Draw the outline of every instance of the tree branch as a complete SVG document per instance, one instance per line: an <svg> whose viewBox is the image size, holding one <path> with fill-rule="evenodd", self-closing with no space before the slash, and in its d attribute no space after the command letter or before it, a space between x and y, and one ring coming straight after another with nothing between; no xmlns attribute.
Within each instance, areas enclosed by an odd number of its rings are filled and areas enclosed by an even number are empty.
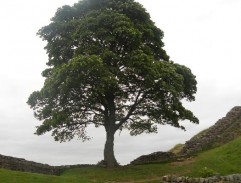
<svg viewBox="0 0 241 183"><path fill-rule="evenodd" d="M60 126L63 128L67 128L71 126L76 126L76 125L80 126L83 125L87 126L89 124L101 125L104 126L104 124L100 123L90 120L89 121L83 122L78 122L70 123Z"/></svg>
<svg viewBox="0 0 241 183"><path fill-rule="evenodd" d="M125 117L121 119L119 123L117 125L116 123L116 128L119 129L130 117L131 116L132 116L134 111L135 111L137 106L144 100L147 94L147 92L144 94L142 96L139 100L140 95L141 97L142 92L140 90L137 95L134 103L130 108L130 109Z"/></svg>

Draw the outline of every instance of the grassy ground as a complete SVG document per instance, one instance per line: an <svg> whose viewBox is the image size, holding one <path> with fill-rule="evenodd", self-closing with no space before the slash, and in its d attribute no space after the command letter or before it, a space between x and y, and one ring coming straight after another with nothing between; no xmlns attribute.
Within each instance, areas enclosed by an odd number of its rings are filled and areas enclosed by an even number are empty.
<svg viewBox="0 0 241 183"><path fill-rule="evenodd" d="M165 175L170 174L181 176L183 175L196 177L205 176L211 175L215 173L218 173L222 175L226 175L236 173L241 173L241 161L240 157L241 151L241 138L218 148L203 152L192 158L186 160L182 162L175 162L163 164L157 164L134 166L127 166L116 169L107 170L107 169L91 167L87 168L74 169L66 171L60 176L51 176L36 174L17 172L5 170L0 170L0 182L7 183L119 183L136 183L140 182L149 183L155 183L160 182L161 177Z"/></svg>
<svg viewBox="0 0 241 183"><path fill-rule="evenodd" d="M196 157L192 167L191 175L195 176L199 176L200 174L200 169L206 168L210 170L213 170L218 173L222 175L224 175L236 173L241 173L241 157L240 159L241 151L241 138L239 138L229 143L218 148L217 148L201 153Z"/></svg>

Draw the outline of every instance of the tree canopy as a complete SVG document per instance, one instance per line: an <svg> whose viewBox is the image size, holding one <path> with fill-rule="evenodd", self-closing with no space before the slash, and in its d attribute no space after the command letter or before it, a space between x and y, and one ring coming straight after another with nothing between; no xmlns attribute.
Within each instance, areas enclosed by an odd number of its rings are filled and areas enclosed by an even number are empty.
<svg viewBox="0 0 241 183"><path fill-rule="evenodd" d="M114 144L114 135L117 130L128 129L131 135L137 135L143 133L157 132L157 124L168 124L178 128L185 128L180 124L180 120L188 120L194 123L198 123L198 119L181 104L183 99L190 101L195 100L196 86L196 79L189 68L170 61L169 57L164 49L163 33L150 18L143 6L133 0L82 0L72 6L64 6L58 9L50 24L40 29L38 34L47 44L45 48L48 55L47 69L42 72L45 82L42 90L33 92L28 99L28 103L34 111L35 117L43 123L37 127L36 134L41 135L51 130L56 141L63 141L70 140L76 136L87 141L86 127L93 123L96 127L104 126L107 137L104 153L104 159L108 167L116 166L113 148Z"/></svg>

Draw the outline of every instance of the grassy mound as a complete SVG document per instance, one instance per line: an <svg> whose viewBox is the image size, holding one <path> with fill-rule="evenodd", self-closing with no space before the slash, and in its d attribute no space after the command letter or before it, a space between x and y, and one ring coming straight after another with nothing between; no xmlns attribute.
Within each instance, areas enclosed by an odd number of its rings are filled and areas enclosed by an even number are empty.
<svg viewBox="0 0 241 183"><path fill-rule="evenodd" d="M200 176L200 170L207 169L208 169L212 170L222 175L225 175L237 173L241 173L241 161L240 157L241 151L241 137L239 137L239 138L229 143L217 148L207 151L201 153L197 155L198 156L193 159L195 160L192 166L192 170L190 174L194 176Z"/></svg>
<svg viewBox="0 0 241 183"><path fill-rule="evenodd" d="M179 154L183 148L184 146L184 144L178 144L176 145L168 151L171 152L175 154Z"/></svg>

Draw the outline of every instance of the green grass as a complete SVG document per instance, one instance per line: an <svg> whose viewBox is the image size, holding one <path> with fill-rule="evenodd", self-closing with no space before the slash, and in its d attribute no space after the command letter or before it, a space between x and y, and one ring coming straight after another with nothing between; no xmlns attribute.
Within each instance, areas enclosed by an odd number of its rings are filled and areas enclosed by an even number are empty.
<svg viewBox="0 0 241 183"><path fill-rule="evenodd" d="M209 128L207 129L205 129L193 136L190 140L195 140L200 138L206 135L209 130Z"/></svg>
<svg viewBox="0 0 241 183"><path fill-rule="evenodd" d="M184 144L178 144L174 146L174 147L169 150L169 152L173 152L172 153L176 154L180 153L184 146Z"/></svg>
<svg viewBox="0 0 241 183"><path fill-rule="evenodd" d="M50 176L37 174L25 173L0 169L0 182L7 183L28 183L32 182L36 183L51 182L55 182L52 180L56 179L54 180L60 179L54 176Z"/></svg>
<svg viewBox="0 0 241 183"><path fill-rule="evenodd" d="M188 176L198 177L207 175L207 173L211 173L216 172L222 175L226 175L236 173L241 173L241 160L240 156L241 152L241 137L225 145L218 148L203 152L199 154L193 158L183 162L179 162L160 164L141 165L135 166L127 166L115 169L107 169L92 167L85 168L73 169L66 171L60 176L52 176L37 174L18 172L0 169L0 182L7 183L116 183L120 182L124 183L136 182L153 183L160 182L161 177L165 175L170 174L181 176L183 175Z"/></svg>
<svg viewBox="0 0 241 183"><path fill-rule="evenodd" d="M236 173L241 173L241 157L240 159L241 151L241 137L229 143L217 148L207 151L201 153L196 156L195 161L192 166L192 170L191 175L194 176L200 176L200 169L202 169L206 167L213 170L218 173L222 175L226 175Z"/></svg>

